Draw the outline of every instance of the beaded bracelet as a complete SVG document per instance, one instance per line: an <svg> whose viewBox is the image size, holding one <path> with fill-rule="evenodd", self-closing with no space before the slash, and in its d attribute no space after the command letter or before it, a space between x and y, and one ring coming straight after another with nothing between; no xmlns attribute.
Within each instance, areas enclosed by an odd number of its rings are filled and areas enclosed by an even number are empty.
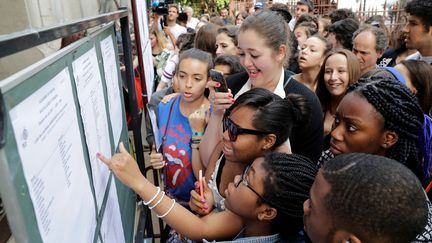
<svg viewBox="0 0 432 243"><path fill-rule="evenodd" d="M172 204L168 210L165 214L161 215L156 214L158 218L162 218L166 216L171 212L174 207L176 202L174 201L176 200L172 199L173 203Z"/></svg>
<svg viewBox="0 0 432 243"><path fill-rule="evenodd" d="M161 189L159 188L161 187L157 187L157 191L153 197L147 202L146 203L143 199L143 204L147 206L148 205L155 200L157 196L160 192Z"/></svg>
<svg viewBox="0 0 432 243"><path fill-rule="evenodd" d="M202 137L204 134L204 132L192 132L192 136L195 137Z"/></svg>
<svg viewBox="0 0 432 243"><path fill-rule="evenodd" d="M157 205L161 203L162 200L165 195L165 193L166 192L162 191L162 195L160 199L155 203L155 205L149 207L150 211L151 210L157 206Z"/></svg>

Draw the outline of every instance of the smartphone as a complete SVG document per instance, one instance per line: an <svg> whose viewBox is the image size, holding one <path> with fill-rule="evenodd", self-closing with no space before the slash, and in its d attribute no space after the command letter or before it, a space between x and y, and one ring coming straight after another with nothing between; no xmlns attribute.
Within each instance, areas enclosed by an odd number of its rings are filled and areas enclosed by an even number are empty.
<svg viewBox="0 0 432 243"><path fill-rule="evenodd" d="M213 81L220 83L220 87L215 87L215 90L218 92L228 92L228 86L224 77L224 74L221 72L214 69L210 69L210 76Z"/></svg>
<svg viewBox="0 0 432 243"><path fill-rule="evenodd" d="M167 15L164 14L162 18L160 19L160 23L162 30L166 27L168 26L167 19Z"/></svg>

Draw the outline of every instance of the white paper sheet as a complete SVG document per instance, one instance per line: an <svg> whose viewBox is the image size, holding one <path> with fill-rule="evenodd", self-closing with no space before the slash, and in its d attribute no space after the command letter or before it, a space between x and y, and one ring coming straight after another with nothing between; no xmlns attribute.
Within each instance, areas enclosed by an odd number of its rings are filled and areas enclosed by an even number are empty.
<svg viewBox="0 0 432 243"><path fill-rule="evenodd" d="M124 243L125 241L124 234L121 217L119 204L118 201L117 192L114 177L110 184L110 188L106 204L106 206L100 230L103 243Z"/></svg>
<svg viewBox="0 0 432 243"><path fill-rule="evenodd" d="M89 153L98 210L99 211L107 185L110 172L107 166L97 159L96 154L98 151L107 157L111 157L111 147L110 143L106 108L104 99L103 88L95 49L94 47L78 58L72 63L75 80L75 84L77 88L78 97L84 128L87 146Z"/></svg>
<svg viewBox="0 0 432 243"><path fill-rule="evenodd" d="M122 116L123 118L122 109L122 103L120 93L119 82L116 61L114 46L112 37L110 35L100 42L102 56L105 73L105 77L107 89L108 102L108 106L112 128L113 135L115 147L119 144L120 137L122 129L123 124Z"/></svg>
<svg viewBox="0 0 432 243"><path fill-rule="evenodd" d="M77 118L77 111L74 103L71 82L68 70L64 69L46 84L13 108L10 112L13 130L16 138L19 154L21 158L24 174L29 190L36 216L39 231L44 242L92 242L96 225L95 207L85 163L83 148Z"/></svg>

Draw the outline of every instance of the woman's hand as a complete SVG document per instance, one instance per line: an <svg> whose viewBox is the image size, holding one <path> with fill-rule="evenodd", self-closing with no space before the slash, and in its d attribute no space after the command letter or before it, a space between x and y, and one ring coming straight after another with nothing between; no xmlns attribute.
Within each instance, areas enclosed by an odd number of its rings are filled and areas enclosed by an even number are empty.
<svg viewBox="0 0 432 243"><path fill-rule="evenodd" d="M105 163L121 182L136 191L145 179L140 170L137 163L133 157L127 151L122 143L120 143L119 148L119 152L110 158L106 158L101 154L97 152L97 157L104 163Z"/></svg>
<svg viewBox="0 0 432 243"><path fill-rule="evenodd" d="M220 87L220 83L211 80L207 82L207 87L209 88L210 92L209 99L212 106L212 113L216 113L223 114L225 110L229 108L235 101L232 94L230 89L226 92L216 92L215 87Z"/></svg>
<svg viewBox="0 0 432 243"><path fill-rule="evenodd" d="M162 169L166 164L166 163L163 157L162 153L157 153L154 146L152 146L152 150L150 156L150 164L153 169Z"/></svg>
<svg viewBox="0 0 432 243"><path fill-rule="evenodd" d="M189 206L191 210L203 216L209 214L213 208L213 194L210 188L209 188L205 179L205 177L203 177L203 197L202 199L199 193L199 181L195 182L195 190L191 190L191 197L189 202Z"/></svg>
<svg viewBox="0 0 432 243"><path fill-rule="evenodd" d="M191 129L195 132L204 132L208 120L209 114L209 105L207 104L202 104L200 108L191 113L188 118Z"/></svg>

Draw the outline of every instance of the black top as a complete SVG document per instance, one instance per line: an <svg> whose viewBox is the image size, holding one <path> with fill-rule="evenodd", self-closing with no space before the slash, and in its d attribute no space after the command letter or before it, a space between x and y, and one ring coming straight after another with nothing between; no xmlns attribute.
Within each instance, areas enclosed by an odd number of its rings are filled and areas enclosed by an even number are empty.
<svg viewBox="0 0 432 243"><path fill-rule="evenodd" d="M315 93L301 83L293 79L291 79L284 89L286 95L291 94L298 94L304 96L311 107L311 111L308 123L300 124L293 127L290 138L291 148L293 153L299 154L307 157L316 163L321 156L323 143L323 114L319 100ZM227 78L228 85L234 95L242 88L249 78L247 72L244 72L232 75ZM292 73L285 69L284 83L285 85Z"/></svg>

